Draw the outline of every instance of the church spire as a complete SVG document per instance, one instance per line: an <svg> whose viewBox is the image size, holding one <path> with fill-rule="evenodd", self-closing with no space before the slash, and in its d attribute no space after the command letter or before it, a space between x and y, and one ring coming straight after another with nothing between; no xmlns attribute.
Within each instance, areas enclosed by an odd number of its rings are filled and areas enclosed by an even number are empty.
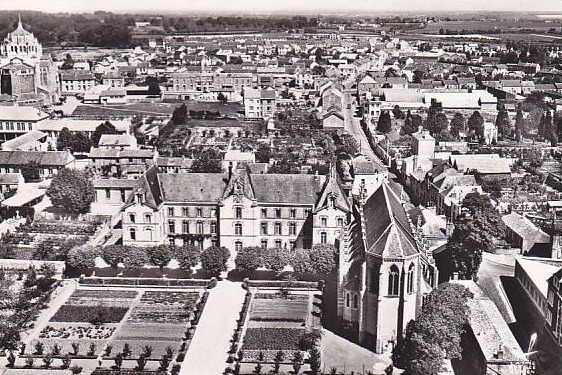
<svg viewBox="0 0 562 375"><path fill-rule="evenodd" d="M22 14L18 13L18 28L23 28L23 27L21 20L21 15Z"/></svg>

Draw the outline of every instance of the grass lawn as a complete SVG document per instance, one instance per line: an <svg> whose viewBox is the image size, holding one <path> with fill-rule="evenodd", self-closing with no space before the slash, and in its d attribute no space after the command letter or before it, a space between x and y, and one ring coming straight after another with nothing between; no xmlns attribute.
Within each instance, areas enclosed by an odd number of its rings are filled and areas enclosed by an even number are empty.
<svg viewBox="0 0 562 375"><path fill-rule="evenodd" d="M339 372L343 372L345 367L345 373L348 374L353 371L356 373L366 373L366 371L376 369L380 374L380 370L386 368L391 362L390 357L390 353L383 355L376 354L333 333L327 330L322 331L321 349L322 367L327 372L333 367L337 368Z"/></svg>

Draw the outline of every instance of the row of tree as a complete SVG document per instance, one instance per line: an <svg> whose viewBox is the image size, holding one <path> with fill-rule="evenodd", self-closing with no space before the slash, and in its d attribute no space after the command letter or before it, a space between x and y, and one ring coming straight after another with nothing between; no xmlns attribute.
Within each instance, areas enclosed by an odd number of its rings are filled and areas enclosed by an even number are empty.
<svg viewBox="0 0 562 375"><path fill-rule="evenodd" d="M270 270L279 271L283 270L286 266L292 266L295 272L303 274L312 274L321 277L326 276L336 268L337 262L337 251L333 245L318 244L309 249L299 249L291 250L276 248L263 249L259 247L246 247L238 251L235 260L235 264L238 271L245 272L253 271L263 267Z"/></svg>
<svg viewBox="0 0 562 375"><path fill-rule="evenodd" d="M177 261L180 268L189 271L194 267L201 263L204 270L215 276L226 270L226 263L230 256L229 250L223 247L212 246L204 250L197 246L189 244L184 246L178 247L171 245L160 245L148 247L139 247L120 245L113 245L102 247L96 247L89 245L85 245L76 247L69 251L67 258L67 265L72 268L81 269L93 268L97 257L101 257L104 261L112 267L117 268L120 264L129 269L141 269L147 266L157 266L161 271L174 259Z"/></svg>

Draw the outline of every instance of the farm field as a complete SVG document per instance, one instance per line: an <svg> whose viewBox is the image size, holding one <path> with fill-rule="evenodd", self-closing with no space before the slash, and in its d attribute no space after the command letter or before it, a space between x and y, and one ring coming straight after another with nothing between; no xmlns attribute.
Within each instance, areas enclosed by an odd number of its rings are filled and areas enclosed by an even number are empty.
<svg viewBox="0 0 562 375"><path fill-rule="evenodd" d="M60 363L66 357L73 361L89 361L91 369L102 364L101 370L111 368L119 360L124 371L132 369L138 364L137 360L142 356L145 360L147 369L158 369L164 356L168 364L167 368L182 362L191 340L208 295L203 289L177 290L150 290L146 288L137 288L130 290L104 287L103 289L77 289L55 313L49 322L20 354L15 366L20 369L34 357L35 363L32 368L39 367L47 354Z"/></svg>
<svg viewBox="0 0 562 375"><path fill-rule="evenodd" d="M539 20L505 20L501 21L497 20L462 20L460 21L448 21L432 23L428 24L425 28L416 30L416 33L429 34L438 34L440 29L455 31L468 30L493 30L500 29L504 32L508 30L515 31L525 29L533 29L547 31L552 28L558 28L562 27L562 22L558 21L546 23L546 22Z"/></svg>

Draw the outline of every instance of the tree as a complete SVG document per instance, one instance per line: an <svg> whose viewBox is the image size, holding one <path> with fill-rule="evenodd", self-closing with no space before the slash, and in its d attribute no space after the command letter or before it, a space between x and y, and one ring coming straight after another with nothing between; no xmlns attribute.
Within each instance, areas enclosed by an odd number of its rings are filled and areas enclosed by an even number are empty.
<svg viewBox="0 0 562 375"><path fill-rule="evenodd" d="M175 253L174 257L178 262L181 269L185 270L189 270L199 264L201 255L201 251L199 247L192 244L188 244L181 247L175 247Z"/></svg>
<svg viewBox="0 0 562 375"><path fill-rule="evenodd" d="M159 83L156 81L151 81L148 85L148 95L151 96L160 96L161 94L161 89Z"/></svg>
<svg viewBox="0 0 562 375"><path fill-rule="evenodd" d="M84 245L75 247L70 250L67 255L66 263L68 267L73 268L83 269L92 268L95 266L95 261L96 257L100 256L101 252L100 248L89 245Z"/></svg>
<svg viewBox="0 0 562 375"><path fill-rule="evenodd" d="M409 109L408 111L403 124L400 130L400 134L403 135L410 135L418 131L418 129L414 127L411 111Z"/></svg>
<svg viewBox="0 0 562 375"><path fill-rule="evenodd" d="M429 294L420 314L417 319L409 322L407 326L403 337L398 340L398 344L394 349L392 355L393 364L397 367L405 369L405 373L413 375L436 375L441 368L443 356L449 359L457 359L462 358L461 337L468 323L469 312L468 300L474 296L463 285L446 283L440 285Z"/></svg>
<svg viewBox="0 0 562 375"><path fill-rule="evenodd" d="M58 173L52 180L51 184L45 193L50 199L53 206L72 214L83 214L89 212L91 203L95 200L95 191L92 182L86 173L78 170L63 168Z"/></svg>
<svg viewBox="0 0 562 375"><path fill-rule="evenodd" d="M395 105L392 111L395 119L400 119L404 118L404 115L399 105Z"/></svg>
<svg viewBox="0 0 562 375"><path fill-rule="evenodd" d="M188 112L187 108L185 104L183 104L180 106L175 108L172 115L172 119L171 120L174 125L178 125L187 124Z"/></svg>
<svg viewBox="0 0 562 375"><path fill-rule="evenodd" d="M63 127L60 132L56 142L56 146L57 150L62 151L70 149L71 147L72 134L67 127Z"/></svg>
<svg viewBox="0 0 562 375"><path fill-rule="evenodd" d="M484 119L478 111L475 111L471 116L469 119L467 124L469 129L471 133L472 134L476 136L480 139L482 139L484 135Z"/></svg>
<svg viewBox="0 0 562 375"><path fill-rule="evenodd" d="M224 247L219 247L213 245L202 252L201 256L201 260L203 269L209 273L214 276L218 276L222 272L227 270L227 262L230 256L229 250Z"/></svg>
<svg viewBox="0 0 562 375"><path fill-rule="evenodd" d="M235 260L235 264L237 269L244 272L253 271L262 266L263 262L262 257L262 249L259 247L247 247L240 249L237 254Z"/></svg>
<svg viewBox="0 0 562 375"><path fill-rule="evenodd" d="M274 248L270 248L266 249L262 252L263 264L265 268L278 272L283 270L283 269L289 262L287 251L280 248Z"/></svg>
<svg viewBox="0 0 562 375"><path fill-rule="evenodd" d="M309 351L309 356L308 360L311 370L311 374L318 374L320 370L321 366L321 357L320 352L317 347L312 347Z"/></svg>
<svg viewBox="0 0 562 375"><path fill-rule="evenodd" d="M117 130L116 130L115 126L108 121L105 121L105 122L96 127L96 128L92 134L91 139L91 143L94 147L98 147L100 139L103 134L118 134Z"/></svg>
<svg viewBox="0 0 562 375"><path fill-rule="evenodd" d="M496 238L504 237L504 228L501 216L491 203L489 197L476 193L468 193L464 199L462 205L463 212L457 217L453 233L446 246L446 250L440 257L436 258L436 262L439 269L443 274L450 277L454 272L458 272L460 279L470 279L476 277L482 258L482 251L491 252L493 248Z"/></svg>
<svg viewBox="0 0 562 375"><path fill-rule="evenodd" d="M120 245L110 245L102 248L101 255L104 261L114 268L117 268L119 264L123 262L125 256L127 255L128 251L127 247Z"/></svg>
<svg viewBox="0 0 562 375"><path fill-rule="evenodd" d="M20 167L20 170L25 182L31 182L38 181L40 178L40 166L38 161L34 160L29 160L28 162Z"/></svg>
<svg viewBox="0 0 562 375"><path fill-rule="evenodd" d="M495 124L498 130L498 132L501 136L503 138L507 137L511 135L511 123L508 112L504 105L501 105L497 115Z"/></svg>
<svg viewBox="0 0 562 375"><path fill-rule="evenodd" d="M466 125L466 121L464 117L461 113L457 112L453 117L451 120L450 125L450 133L453 138L457 140L460 138L460 133L465 133Z"/></svg>
<svg viewBox="0 0 562 375"><path fill-rule="evenodd" d="M165 266L170 262L175 252L175 247L171 245L159 245L157 246L149 247L147 251L149 260L153 265L158 267L162 271Z"/></svg>
<svg viewBox="0 0 562 375"><path fill-rule="evenodd" d="M439 124L437 118L438 114L442 114L442 104L436 100L432 98L425 123L425 128L429 130L434 135L439 134L443 128L443 119L442 115Z"/></svg>
<svg viewBox="0 0 562 375"><path fill-rule="evenodd" d="M0 351L5 350L17 350L21 339L19 329L16 323L14 323L6 319L0 319Z"/></svg>
<svg viewBox="0 0 562 375"><path fill-rule="evenodd" d="M340 136L334 135L334 140L337 146L336 151L338 155L342 154L346 154L350 156L353 156L359 152L359 146L357 140L350 134L343 134Z"/></svg>
<svg viewBox="0 0 562 375"><path fill-rule="evenodd" d="M217 100L222 103L226 103L228 102L228 98L221 92L219 92L217 96Z"/></svg>
<svg viewBox="0 0 562 375"><path fill-rule="evenodd" d="M310 260L311 271L318 276L326 276L336 268L337 262L337 250L333 245L329 244L315 244L312 248L308 253Z"/></svg>
<svg viewBox="0 0 562 375"><path fill-rule="evenodd" d="M128 247L127 252L123 258L122 262L125 267L129 269L134 269L136 270L141 269L151 261L147 253L147 250L141 247Z"/></svg>
<svg viewBox="0 0 562 375"><path fill-rule="evenodd" d="M67 55L66 55L63 63L60 68L62 70L69 70L73 68L75 62L69 52Z"/></svg>
<svg viewBox="0 0 562 375"><path fill-rule="evenodd" d="M298 374L302 366L304 357L301 351L295 351L293 354L292 363L294 374Z"/></svg>
<svg viewBox="0 0 562 375"><path fill-rule="evenodd" d="M387 111L383 111L380 116L378 120L377 126L377 130L381 133L385 134L389 133L392 129L392 123L390 115Z"/></svg>
<svg viewBox="0 0 562 375"><path fill-rule="evenodd" d="M222 170L221 163L221 159L218 151L213 148L209 148L201 153L199 157L193 163L191 167L191 172L196 173L220 173Z"/></svg>
<svg viewBox="0 0 562 375"><path fill-rule="evenodd" d="M91 140L85 132L75 132L72 136L70 143L70 148L72 152L77 153L84 153L89 152L92 145Z"/></svg>
<svg viewBox="0 0 562 375"><path fill-rule="evenodd" d="M137 362L135 370L139 371L143 371L147 363L147 359L145 355L141 354L137 360L136 362Z"/></svg>
<svg viewBox="0 0 562 375"><path fill-rule="evenodd" d="M261 163L269 163L271 156L271 149L269 145L265 143L261 143L255 153L256 162Z"/></svg>
<svg viewBox="0 0 562 375"><path fill-rule="evenodd" d="M525 136L527 135L527 129L526 122L523 115L523 111L521 107L522 106L519 106L516 114L515 121L515 129L518 135Z"/></svg>

